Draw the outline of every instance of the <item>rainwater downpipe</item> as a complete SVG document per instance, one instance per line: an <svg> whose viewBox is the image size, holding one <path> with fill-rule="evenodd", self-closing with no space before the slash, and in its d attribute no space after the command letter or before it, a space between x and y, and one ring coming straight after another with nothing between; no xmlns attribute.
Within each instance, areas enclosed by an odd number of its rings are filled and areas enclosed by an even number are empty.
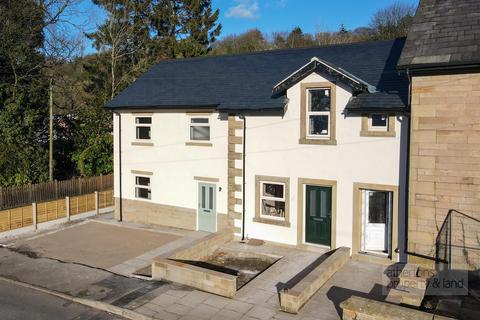
<svg viewBox="0 0 480 320"><path fill-rule="evenodd" d="M122 113L113 111L114 114L118 115L118 152L119 166L118 170L119 174L119 221L122 222L123 220L123 215L122 184L122 139L121 122L122 124L121 118L121 114Z"/></svg>
<svg viewBox="0 0 480 320"><path fill-rule="evenodd" d="M243 121L243 140L242 149L243 147L242 154L242 237L241 242L245 241L245 219L246 215L245 204L245 188L246 184L245 171L245 162L246 142L246 118L245 114L243 114L239 116Z"/></svg>
<svg viewBox="0 0 480 320"><path fill-rule="evenodd" d="M407 67L406 72L409 81L408 96L408 103L409 113L407 119L407 142L406 140L407 145L406 166L405 173L406 171L405 184L405 216L404 221L405 225L404 248L403 247L406 258L408 262L408 252L409 254L408 245L409 223L409 192L410 170L410 151L411 145L410 147L411 133L411 119L412 97L412 78L408 68Z"/></svg>
<svg viewBox="0 0 480 320"><path fill-rule="evenodd" d="M410 255L418 257L429 260L435 260L435 258L422 254L415 252L410 252L408 248L408 240L409 230L408 226L409 222L409 189L410 173L410 169L411 135L411 119L412 97L412 91L413 87L412 82L412 76L409 69L406 69L407 76L409 80L408 103L409 110L408 119L407 144L406 167L405 194L406 192L405 201L405 225L404 248L404 252L408 262L408 256Z"/></svg>

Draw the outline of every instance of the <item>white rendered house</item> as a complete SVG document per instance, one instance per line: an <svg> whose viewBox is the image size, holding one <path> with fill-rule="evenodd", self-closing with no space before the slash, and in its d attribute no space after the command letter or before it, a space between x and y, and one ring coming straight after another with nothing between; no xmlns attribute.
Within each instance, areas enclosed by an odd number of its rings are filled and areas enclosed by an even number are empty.
<svg viewBox="0 0 480 320"><path fill-rule="evenodd" d="M114 113L116 219L213 232L228 227L241 238L253 238L311 249L350 246L353 254L366 254L396 261L403 245L404 226L406 135L408 129L404 117L407 102L408 80L397 74L395 66L404 43L403 39L301 49L281 50L242 55L197 58L161 62L112 100L108 106Z"/></svg>

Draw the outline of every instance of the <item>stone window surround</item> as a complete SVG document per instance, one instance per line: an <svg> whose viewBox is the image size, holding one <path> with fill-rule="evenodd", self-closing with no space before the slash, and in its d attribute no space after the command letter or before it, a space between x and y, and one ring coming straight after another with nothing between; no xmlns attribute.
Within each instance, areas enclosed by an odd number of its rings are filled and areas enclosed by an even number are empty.
<svg viewBox="0 0 480 320"><path fill-rule="evenodd" d="M337 181L333 180L316 179L306 178L298 178L297 205L297 247L301 249L307 249L319 247L323 247L323 246L314 244L306 243L305 238L305 186L308 185L326 187L331 187L332 191L332 206L331 229L331 241L330 248L336 248L336 235L337 213Z"/></svg>
<svg viewBox="0 0 480 320"><path fill-rule="evenodd" d="M362 117L360 136L365 137L394 137L396 136L395 127L395 116L388 115L388 130L385 131L381 130L371 130L369 126L369 120L370 116L366 115ZM383 113L378 113L381 114Z"/></svg>
<svg viewBox="0 0 480 320"><path fill-rule="evenodd" d="M337 145L336 138L336 84L333 82L327 81L325 82L315 82L303 83L301 84L300 119L300 135L299 144ZM307 94L309 89L313 89L316 88L326 88L330 89L331 102L330 109L330 134L328 138L313 138L307 136L307 121L306 117L307 111Z"/></svg>
<svg viewBox="0 0 480 320"><path fill-rule="evenodd" d="M398 254L396 250L398 246L398 186L367 183L353 183L353 190L354 194L353 197L354 201L353 206L353 215L352 246L352 255L367 255L382 258L384 257L379 255L378 256L373 253L365 253L361 252L362 222L362 190L375 190L392 192L393 196L392 203L393 201L392 220L392 232L391 249L392 255L391 259L386 256L385 255L384 260L391 261L398 261Z"/></svg>
<svg viewBox="0 0 480 320"><path fill-rule="evenodd" d="M275 225L277 226L290 227L290 212L289 208L290 204L290 178L286 177L277 177L271 176L255 175L255 217L253 218L253 222ZM283 183L285 186L284 190L285 204L285 220L279 220L266 218L261 216L261 211L260 194L261 190L260 187L262 181L274 182Z"/></svg>

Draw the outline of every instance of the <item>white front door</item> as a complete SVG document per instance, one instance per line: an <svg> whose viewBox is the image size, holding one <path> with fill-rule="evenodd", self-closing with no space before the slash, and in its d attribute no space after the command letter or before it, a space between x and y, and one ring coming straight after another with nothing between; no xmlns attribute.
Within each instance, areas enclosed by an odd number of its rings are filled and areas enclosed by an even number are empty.
<svg viewBox="0 0 480 320"><path fill-rule="evenodd" d="M392 206L392 192L383 191L363 190L363 229L363 251L370 251L388 253L390 226Z"/></svg>

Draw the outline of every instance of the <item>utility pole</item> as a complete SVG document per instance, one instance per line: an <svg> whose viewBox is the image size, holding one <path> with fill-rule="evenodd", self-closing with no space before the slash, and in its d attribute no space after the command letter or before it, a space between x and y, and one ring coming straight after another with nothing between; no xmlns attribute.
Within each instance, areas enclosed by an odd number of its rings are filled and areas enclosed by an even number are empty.
<svg viewBox="0 0 480 320"><path fill-rule="evenodd" d="M49 180L53 182L53 77L50 78L49 89Z"/></svg>

